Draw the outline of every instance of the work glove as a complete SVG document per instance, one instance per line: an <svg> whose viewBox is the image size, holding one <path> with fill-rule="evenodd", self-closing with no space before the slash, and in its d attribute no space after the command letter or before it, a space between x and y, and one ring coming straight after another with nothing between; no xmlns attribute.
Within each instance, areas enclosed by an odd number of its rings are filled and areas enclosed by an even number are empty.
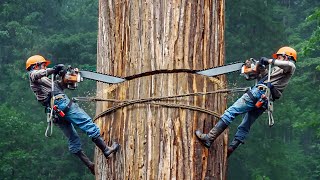
<svg viewBox="0 0 320 180"><path fill-rule="evenodd" d="M62 70L63 72L64 66L64 64L58 64L53 67L54 70L54 74L59 74Z"/></svg>
<svg viewBox="0 0 320 180"><path fill-rule="evenodd" d="M259 61L260 64L263 65L267 66L269 63L269 59L265 57L261 57Z"/></svg>

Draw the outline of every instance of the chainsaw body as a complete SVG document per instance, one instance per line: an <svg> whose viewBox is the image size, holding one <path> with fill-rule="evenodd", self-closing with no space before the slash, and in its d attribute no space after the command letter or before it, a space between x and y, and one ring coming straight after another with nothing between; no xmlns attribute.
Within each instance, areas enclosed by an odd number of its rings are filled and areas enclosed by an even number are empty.
<svg viewBox="0 0 320 180"><path fill-rule="evenodd" d="M266 69L266 67L265 66L260 64L259 61L256 60L252 58L248 59L250 60L246 60L241 69L241 75L243 76L248 80L258 79L261 73L262 71L263 73Z"/></svg>
<svg viewBox="0 0 320 180"><path fill-rule="evenodd" d="M78 68L73 68L70 66L69 66L66 71L62 77L62 81L68 89L73 90L74 90L78 87L78 83L84 80L82 79L84 78L82 78Z"/></svg>

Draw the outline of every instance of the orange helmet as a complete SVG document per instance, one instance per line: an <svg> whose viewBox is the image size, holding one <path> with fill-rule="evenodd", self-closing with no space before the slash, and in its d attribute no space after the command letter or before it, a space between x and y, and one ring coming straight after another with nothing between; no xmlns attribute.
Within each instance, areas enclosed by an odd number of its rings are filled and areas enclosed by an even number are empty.
<svg viewBox="0 0 320 180"><path fill-rule="evenodd" d="M29 57L27 61L26 62L26 70L30 70L30 67L33 65L40 63L45 63L47 67L51 62L50 61L45 59L43 56L39 55L35 55L30 57Z"/></svg>
<svg viewBox="0 0 320 180"><path fill-rule="evenodd" d="M273 54L273 58L275 58L276 60L277 56L278 55L285 55L293 57L294 60L297 61L297 53L293 48L289 47L282 47L276 52L278 53Z"/></svg>

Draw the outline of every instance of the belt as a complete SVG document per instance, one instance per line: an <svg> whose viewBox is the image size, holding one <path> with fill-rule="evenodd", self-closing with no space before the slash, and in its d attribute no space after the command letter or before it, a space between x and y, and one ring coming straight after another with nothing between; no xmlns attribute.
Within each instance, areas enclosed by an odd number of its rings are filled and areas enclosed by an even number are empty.
<svg viewBox="0 0 320 180"><path fill-rule="evenodd" d="M54 99L61 99L65 97L65 95L63 94L58 94L54 96Z"/></svg>
<svg viewBox="0 0 320 180"><path fill-rule="evenodd" d="M254 102L256 102L258 99L254 97L250 90L249 89L246 93L249 95L250 99Z"/></svg>
<svg viewBox="0 0 320 180"><path fill-rule="evenodd" d="M47 96L47 98L45 100L39 101L42 105L46 107L50 106L50 102L52 97L52 93L49 93ZM65 97L65 94L57 93L54 92L53 95L54 93L55 99L61 99Z"/></svg>
<svg viewBox="0 0 320 180"><path fill-rule="evenodd" d="M71 99L68 104L64 110L62 111L65 113L67 113L69 111L72 104L73 103ZM53 99L57 100L65 98L65 94L58 94L54 96L55 98Z"/></svg>
<svg viewBox="0 0 320 180"><path fill-rule="evenodd" d="M257 88L262 91L266 91L267 89L267 87L263 86L259 86L258 84Z"/></svg>
<svg viewBox="0 0 320 180"><path fill-rule="evenodd" d="M256 102L260 99L255 98L249 89L246 93L248 94L250 98L253 102ZM267 89L267 87L263 86L259 86L258 84L257 89L258 89L262 91L266 91Z"/></svg>

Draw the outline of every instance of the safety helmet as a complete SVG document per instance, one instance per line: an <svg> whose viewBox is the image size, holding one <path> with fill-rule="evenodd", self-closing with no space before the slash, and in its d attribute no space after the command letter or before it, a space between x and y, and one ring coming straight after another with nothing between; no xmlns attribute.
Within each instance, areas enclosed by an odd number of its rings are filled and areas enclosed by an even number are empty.
<svg viewBox="0 0 320 180"><path fill-rule="evenodd" d="M33 65L39 64L41 63L45 63L47 67L51 62L50 61L45 59L43 56L39 55L35 55L30 57L29 57L27 61L26 62L26 70L30 70L30 67Z"/></svg>
<svg viewBox="0 0 320 180"><path fill-rule="evenodd" d="M297 61L297 53L293 48L289 47L285 46L287 47L282 47L276 52L278 53L273 54L273 58L275 58L276 60L277 56L278 55L285 55L293 57L293 60Z"/></svg>

